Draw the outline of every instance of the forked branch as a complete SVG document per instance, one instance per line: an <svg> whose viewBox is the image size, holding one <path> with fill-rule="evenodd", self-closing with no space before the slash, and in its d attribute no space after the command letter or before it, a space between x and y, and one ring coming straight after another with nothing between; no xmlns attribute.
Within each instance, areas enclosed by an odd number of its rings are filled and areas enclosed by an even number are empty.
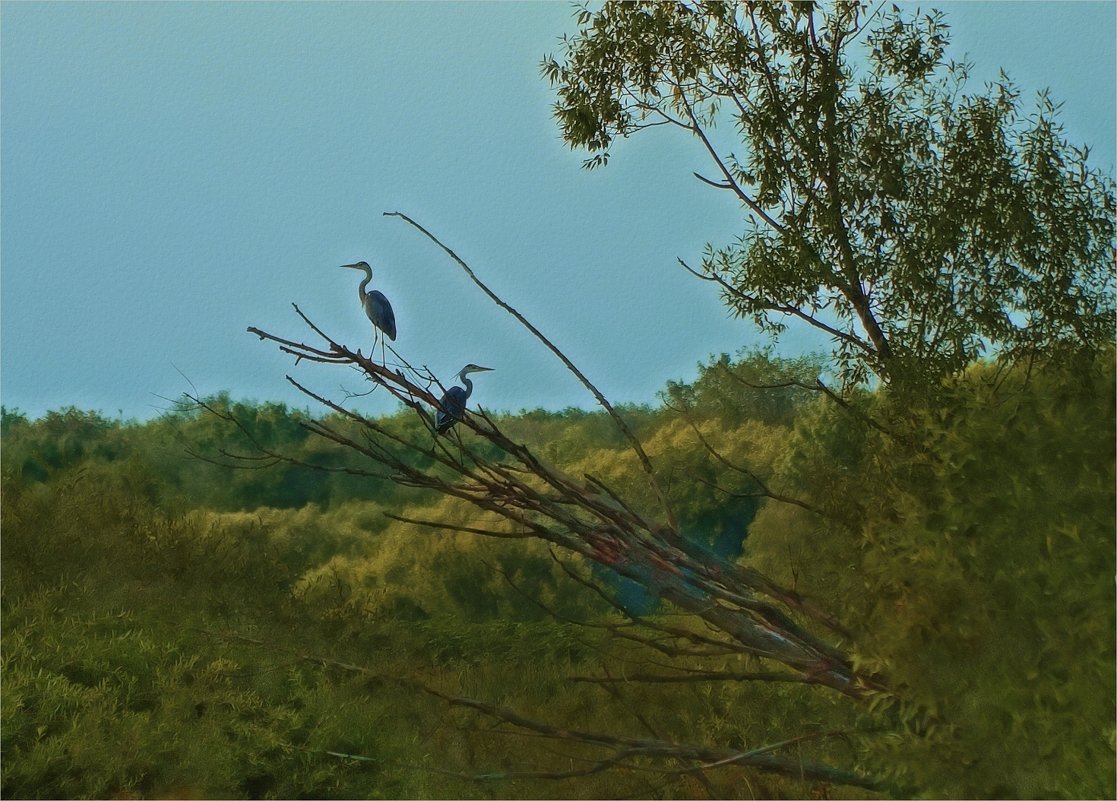
<svg viewBox="0 0 1117 801"><path fill-rule="evenodd" d="M673 509L655 476L651 462L638 439L614 408L597 388L559 348L518 311L503 300L476 276L473 270L452 250L420 224L401 212L385 212L385 216L399 217L425 235L455 261L475 284L495 303L510 314L546 346L591 393L602 408L607 412L629 443L639 460L652 488L663 508L671 529L677 534L678 525Z"/></svg>
<svg viewBox="0 0 1117 801"><path fill-rule="evenodd" d="M291 385L332 412L334 416L302 423L313 434L358 454L400 485L426 489L464 501L486 514L483 524L458 525L391 514L393 519L422 527L504 538L534 537L635 582L691 618L692 626L670 626L657 619L631 618L632 624L608 624L611 633L675 657L746 655L759 666L749 679L816 684L853 698L886 691L876 678L856 670L846 652L826 638L846 634L834 616L750 568L731 562L683 536L641 444L604 396L546 336L490 290L457 255L410 217L395 213L440 246L491 300L514 316L554 353L590 391L628 439L661 503L665 522L643 512L600 478L588 475L575 477L538 457L527 445L512 440L484 410L465 411L450 437L437 435L431 410L439 408L440 381L426 369L416 369L394 349L402 368L394 370L344 346L296 307L299 317L318 340L309 344L251 327L249 332L276 345L283 352L327 370L331 364L355 370L416 414L423 428L400 429L359 414L288 376ZM687 771L742 766L875 788L870 779L779 755L782 744L746 751L554 728L485 702L452 696L424 686L426 692L539 736L559 736L606 749L593 769L659 760L683 760ZM711 671L703 680L745 680L745 674L730 676ZM559 562L568 574L578 578L570 567L577 559Z"/></svg>

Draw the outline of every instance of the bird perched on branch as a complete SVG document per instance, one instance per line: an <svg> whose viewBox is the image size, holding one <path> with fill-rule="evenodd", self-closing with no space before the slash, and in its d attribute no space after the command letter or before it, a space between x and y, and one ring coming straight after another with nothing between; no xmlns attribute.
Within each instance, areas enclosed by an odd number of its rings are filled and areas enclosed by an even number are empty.
<svg viewBox="0 0 1117 801"><path fill-rule="evenodd" d="M382 332L389 340L396 341L396 324L394 312L386 296L378 290L365 291L372 278L372 268L367 262L362 261L354 264L341 265L342 267L364 271L365 277L358 287L358 294L366 314L374 327L374 349L376 343L377 331Z"/></svg>
<svg viewBox="0 0 1117 801"><path fill-rule="evenodd" d="M466 375L476 372L490 371L494 368L482 367L472 363L463 367L456 378L465 386L451 386L440 399L438 412L436 416L436 433L445 434L459 420L463 417L467 401L473 390L473 383Z"/></svg>

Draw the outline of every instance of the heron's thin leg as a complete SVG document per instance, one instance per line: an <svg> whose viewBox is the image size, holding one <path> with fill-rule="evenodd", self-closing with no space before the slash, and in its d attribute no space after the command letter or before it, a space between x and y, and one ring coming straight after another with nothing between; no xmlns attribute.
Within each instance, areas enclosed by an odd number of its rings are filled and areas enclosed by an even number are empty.
<svg viewBox="0 0 1117 801"><path fill-rule="evenodd" d="M383 335L379 328L374 325L373 328L373 333L374 337L372 349L370 353L370 359L375 359L375 348L379 342L382 346L382 359L381 366L384 366L383 349Z"/></svg>

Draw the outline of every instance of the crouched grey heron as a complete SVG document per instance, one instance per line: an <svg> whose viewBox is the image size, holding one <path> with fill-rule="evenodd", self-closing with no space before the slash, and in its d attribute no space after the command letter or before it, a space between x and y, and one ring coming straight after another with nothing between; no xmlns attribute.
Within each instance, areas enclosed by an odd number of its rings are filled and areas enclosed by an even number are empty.
<svg viewBox="0 0 1117 801"><path fill-rule="evenodd" d="M463 367L456 378L465 386L451 386L442 397L439 403L439 408L436 418L436 433L445 434L459 420L463 417L467 401L473 391L473 382L466 376L473 372L489 371L493 369L471 363Z"/></svg>
<svg viewBox="0 0 1117 801"><path fill-rule="evenodd" d="M361 261L354 264L341 265L342 267L365 271L365 277L361 282L358 289L358 294L366 314L374 327L374 347L376 339L376 332L380 331L392 341L396 340L396 324L394 312L386 296L378 290L365 291L372 278L372 268L367 262Z"/></svg>

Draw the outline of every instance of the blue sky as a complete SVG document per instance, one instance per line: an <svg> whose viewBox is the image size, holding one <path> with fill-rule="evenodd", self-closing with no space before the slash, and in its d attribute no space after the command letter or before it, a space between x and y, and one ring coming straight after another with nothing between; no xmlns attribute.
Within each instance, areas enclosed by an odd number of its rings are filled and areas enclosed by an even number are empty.
<svg viewBox="0 0 1117 801"><path fill-rule="evenodd" d="M298 339L305 336L292 301L344 342L367 347L369 329L355 298L358 275L337 266L365 258L377 268L376 283L396 306L400 352L448 378L470 360L497 369L478 378L475 398L490 409L589 407L593 401L540 344L476 291L456 266L414 229L381 213L400 209L429 228L568 353L613 401L651 401L669 379L692 378L700 359L764 342L745 321L730 320L712 289L680 270L676 256L697 262L705 242L724 243L741 231L741 215L729 198L696 182L690 172L707 168L693 142L659 130L618 145L608 169L586 172L560 139L538 63L574 25L569 3L2 3L0 12L0 400L33 415L71 404L127 417L150 418L193 384L198 391L307 405L282 379L289 372L332 397L362 385L345 369L299 366L244 331L250 324ZM1028 92L1046 86L1064 103L1063 120L1072 141L1091 144L1095 166L1114 171L1116 3L1111 2L941 3L954 32L953 56L970 55L975 89L1002 67ZM788 336L780 350L792 354L819 342L807 336ZM374 396L357 402L364 410L385 411L386 400Z"/></svg>

